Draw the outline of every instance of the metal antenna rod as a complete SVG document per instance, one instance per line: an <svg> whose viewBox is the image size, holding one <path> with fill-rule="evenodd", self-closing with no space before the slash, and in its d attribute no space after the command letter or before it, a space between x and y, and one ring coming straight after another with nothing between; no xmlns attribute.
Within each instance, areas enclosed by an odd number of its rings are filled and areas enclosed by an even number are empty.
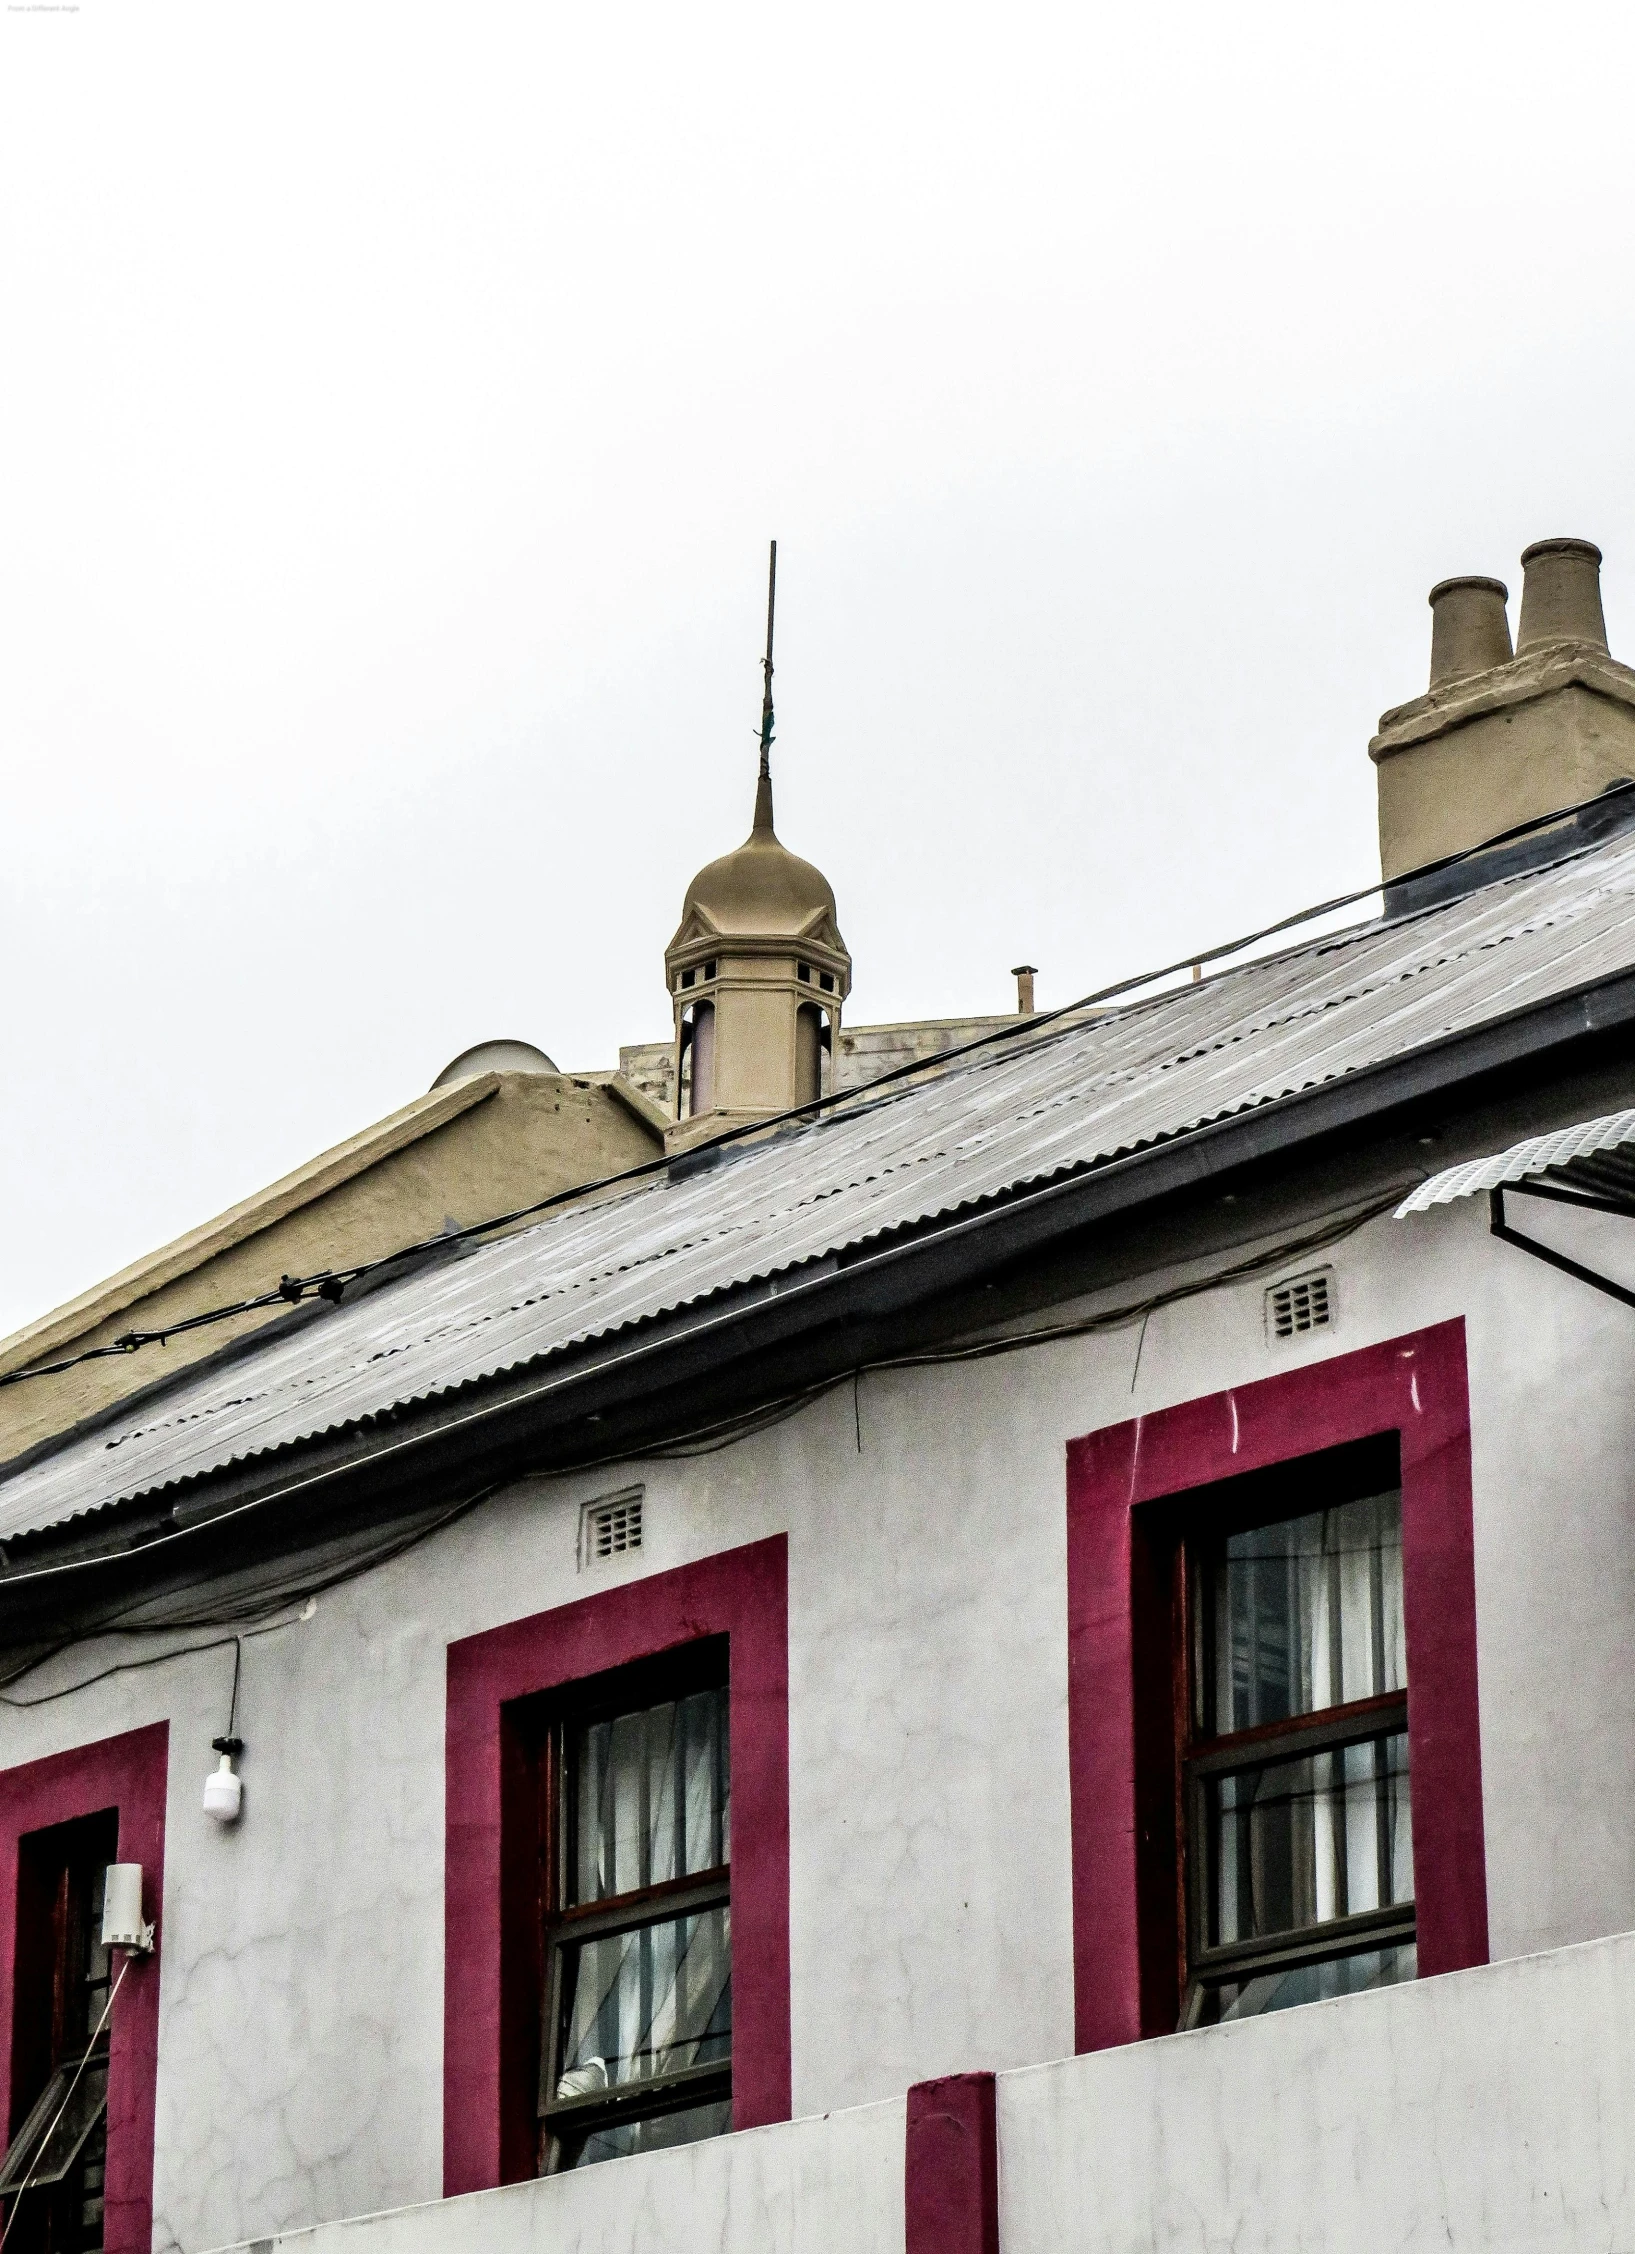
<svg viewBox="0 0 1635 2254"><path fill-rule="evenodd" d="M773 741L773 722L774 714L772 688L777 541L773 539L770 544L766 653L763 662L764 683L760 743L760 778L766 781L770 778L769 752Z"/></svg>

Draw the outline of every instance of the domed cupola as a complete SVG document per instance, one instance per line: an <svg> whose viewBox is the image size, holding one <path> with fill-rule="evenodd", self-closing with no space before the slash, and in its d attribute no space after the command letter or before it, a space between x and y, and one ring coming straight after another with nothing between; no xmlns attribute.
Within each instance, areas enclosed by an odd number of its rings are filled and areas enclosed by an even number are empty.
<svg viewBox="0 0 1635 2254"><path fill-rule="evenodd" d="M787 849L775 834L770 770L772 608L770 596L760 770L751 833L739 848L702 868L687 889L680 924L665 953L676 1026L678 1117L670 1132L671 1147L814 1100L824 1089L825 1067L850 983L851 961L838 926L833 890L818 869Z"/></svg>

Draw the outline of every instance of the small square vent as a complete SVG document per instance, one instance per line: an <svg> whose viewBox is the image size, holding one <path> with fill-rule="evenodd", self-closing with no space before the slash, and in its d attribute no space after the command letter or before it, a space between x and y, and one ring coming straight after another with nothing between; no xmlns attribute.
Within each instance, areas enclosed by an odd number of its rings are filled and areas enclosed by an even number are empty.
<svg viewBox="0 0 1635 2254"><path fill-rule="evenodd" d="M580 1562L582 1567L609 1561L642 1548L644 1491L639 1487L584 1505L581 1524Z"/></svg>
<svg viewBox="0 0 1635 2254"><path fill-rule="evenodd" d="M1290 1340L1334 1324L1336 1313L1336 1288L1333 1268L1325 1267L1277 1283L1268 1289L1264 1298L1268 1340L1274 1343Z"/></svg>

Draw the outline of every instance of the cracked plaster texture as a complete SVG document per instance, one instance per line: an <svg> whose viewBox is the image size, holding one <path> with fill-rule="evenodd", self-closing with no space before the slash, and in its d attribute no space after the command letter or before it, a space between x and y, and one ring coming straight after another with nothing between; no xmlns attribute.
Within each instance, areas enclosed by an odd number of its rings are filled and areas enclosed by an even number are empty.
<svg viewBox="0 0 1635 2254"><path fill-rule="evenodd" d="M163 1717L171 1720L154 2246L194 2250L437 2197L441 2186L444 1650L451 1639L582 1596L612 1576L638 1576L782 1531L789 1535L792 2026L796 2115L898 2098L909 2082L971 2068L1017 2068L1070 2050L1073 2006L1066 1719L1064 1444L1085 1430L1454 1316L1465 1316L1470 1359L1484 1798L1493 1954L1509 1955L1635 1927L1635 1671L1627 1665L1635 1589L1635 1399L1626 1383L1629 1313L1491 1240L1476 1200L1402 1224L1380 1219L1335 1249L1340 1325L1288 1349L1267 1348L1258 1280L1155 1312L1137 1356L1136 1326L973 1363L874 1374L713 1455L519 1483L419 1549L321 1598L315 1617L246 1643L240 1704L246 1814L222 1832L199 1809L211 1738L225 1726L232 1651L202 1652L0 1720L0 1759L8 1764ZM638 1478L647 1483L646 1547L632 1559L582 1573L576 1560L580 1503ZM107 1660L71 1653L29 1687L46 1689Z"/></svg>
<svg viewBox="0 0 1635 2254"><path fill-rule="evenodd" d="M600 2165L593 2169L252 2243L246 2254L359 2254L637 2254L826 2254L904 2254L903 2170L906 2104L901 2100L746 2132L739 2136Z"/></svg>
<svg viewBox="0 0 1635 2254"><path fill-rule="evenodd" d="M999 2076L997 2090L1001 2242L1007 2254L1218 2254L1511 2254L1629 2254L1635 2223L1635 1935ZM898 2102L811 2119L648 2159L257 2242L245 2254L656 2254L829 2254L899 2254L904 2244L903 2159L906 2107Z"/></svg>
<svg viewBox="0 0 1635 2254"><path fill-rule="evenodd" d="M1218 2254L1630 2254L1635 2236L1635 1935L1006 2075L997 2088L1004 2254Z"/></svg>

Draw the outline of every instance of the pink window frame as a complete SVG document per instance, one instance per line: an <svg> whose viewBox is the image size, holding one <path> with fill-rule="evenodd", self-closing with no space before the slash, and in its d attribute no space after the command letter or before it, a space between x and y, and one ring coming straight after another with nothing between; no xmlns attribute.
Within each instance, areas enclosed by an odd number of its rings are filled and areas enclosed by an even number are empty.
<svg viewBox="0 0 1635 2254"><path fill-rule="evenodd" d="M1172 1775L1173 1711L1155 1717L1138 1678L1144 1582L1142 1514L1182 1504L1193 1489L1349 1442L1396 1432L1400 1445L1418 1964L1421 1976L1487 1962L1488 1938L1479 1723L1468 1388L1463 1320L1455 1320L1093 1432L1068 1444L1069 1739L1076 2048L1082 2053L1174 2029L1161 1958L1166 1917L1173 1959L1174 1895L1156 1901L1143 1848Z"/></svg>
<svg viewBox="0 0 1635 2254"><path fill-rule="evenodd" d="M24 1835L114 1807L118 1812L118 1860L143 1865L144 1917L162 1929L163 1865L168 1764L168 1723L159 1723L0 1771L0 2124L10 2119L20 1840ZM132 1960L111 2015L104 2254L146 2254L151 2245L159 2000L163 1935L159 1929L153 1955Z"/></svg>
<svg viewBox="0 0 1635 2254"><path fill-rule="evenodd" d="M789 1905L787 1539L782 1535L603 1591L575 1602L458 1641L449 1646L446 1763L444 2190L447 2197L532 2175L535 2092L520 2086L539 2006L537 1987L523 1993L513 1968L529 1961L530 1936L517 1928L538 1898L517 1868L517 1840L507 1837L508 1778L518 1757L508 1710L526 1699L708 1637L729 1638L729 1729L732 1793L733 2116L735 2129L789 2119L791 2112Z"/></svg>

